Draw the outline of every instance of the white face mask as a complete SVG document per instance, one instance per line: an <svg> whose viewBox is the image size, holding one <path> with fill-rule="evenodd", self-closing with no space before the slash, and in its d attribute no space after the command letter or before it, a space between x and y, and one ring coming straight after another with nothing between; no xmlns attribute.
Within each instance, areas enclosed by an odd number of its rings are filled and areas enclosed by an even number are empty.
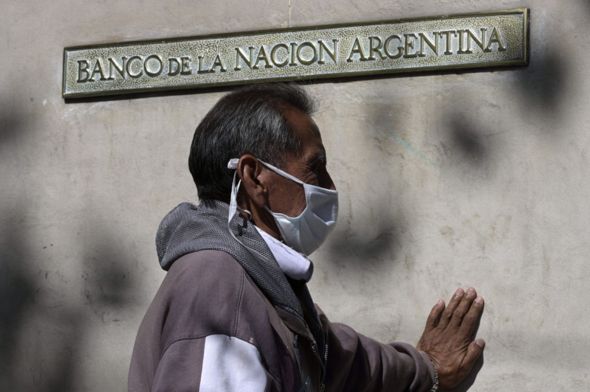
<svg viewBox="0 0 590 392"><path fill-rule="evenodd" d="M276 173L303 186L306 200L306 207L297 217L291 217L280 213L276 213L265 207L272 215L285 243L296 251L309 255L321 245L333 229L337 221L338 207L338 191L324 188L306 183L274 166L260 160L259 161L265 166ZM236 196L239 185L235 186L235 176L230 203L230 220L237 208ZM233 169L237 168L238 159L231 159L228 164L228 168Z"/></svg>

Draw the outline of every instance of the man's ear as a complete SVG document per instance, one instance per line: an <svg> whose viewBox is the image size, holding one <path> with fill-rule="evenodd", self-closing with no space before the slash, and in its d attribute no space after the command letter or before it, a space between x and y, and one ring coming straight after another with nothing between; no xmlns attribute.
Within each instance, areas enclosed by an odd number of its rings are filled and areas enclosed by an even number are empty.
<svg viewBox="0 0 590 392"><path fill-rule="evenodd" d="M265 184L260 180L260 173L262 169L262 166L258 160L252 154L245 154L240 157L237 166L237 173L241 181L241 189L243 189L242 197L248 198L250 202L261 208L267 204L267 189Z"/></svg>

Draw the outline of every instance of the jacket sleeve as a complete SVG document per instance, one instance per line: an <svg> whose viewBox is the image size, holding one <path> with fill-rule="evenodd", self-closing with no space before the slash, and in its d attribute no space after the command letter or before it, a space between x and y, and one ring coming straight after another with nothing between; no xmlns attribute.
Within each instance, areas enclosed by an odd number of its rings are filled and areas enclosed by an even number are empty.
<svg viewBox="0 0 590 392"><path fill-rule="evenodd" d="M326 382L328 391L376 392L380 391L397 392L428 392L434 384L435 373L432 363L426 354L418 351L411 345L404 343L383 344L358 333L346 325L335 323L330 323L326 317L320 313L321 320L328 333L328 353Z"/></svg>

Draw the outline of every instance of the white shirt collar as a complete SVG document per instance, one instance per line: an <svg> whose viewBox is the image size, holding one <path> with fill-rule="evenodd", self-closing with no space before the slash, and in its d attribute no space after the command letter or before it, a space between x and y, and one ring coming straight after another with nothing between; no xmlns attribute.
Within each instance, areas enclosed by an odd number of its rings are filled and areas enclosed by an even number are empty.
<svg viewBox="0 0 590 392"><path fill-rule="evenodd" d="M310 280L313 273L313 265L309 259L302 254L294 250L254 225L272 253L283 273L292 279L297 280L302 280L306 282Z"/></svg>

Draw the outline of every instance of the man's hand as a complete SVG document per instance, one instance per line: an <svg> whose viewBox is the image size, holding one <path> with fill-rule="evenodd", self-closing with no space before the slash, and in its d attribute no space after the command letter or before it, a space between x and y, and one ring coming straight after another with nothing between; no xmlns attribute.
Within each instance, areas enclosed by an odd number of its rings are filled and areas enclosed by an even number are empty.
<svg viewBox="0 0 590 392"><path fill-rule="evenodd" d="M427 353L432 360L439 376L439 385L441 390L449 390L457 386L469 377L474 379L478 370L476 366L483 353L485 342L481 339L474 340L477 332L484 307L484 299L478 296L474 288L470 288L465 291L459 287L445 308L445 302L440 300L433 308L427 320L425 330L417 345L418 349Z"/></svg>

